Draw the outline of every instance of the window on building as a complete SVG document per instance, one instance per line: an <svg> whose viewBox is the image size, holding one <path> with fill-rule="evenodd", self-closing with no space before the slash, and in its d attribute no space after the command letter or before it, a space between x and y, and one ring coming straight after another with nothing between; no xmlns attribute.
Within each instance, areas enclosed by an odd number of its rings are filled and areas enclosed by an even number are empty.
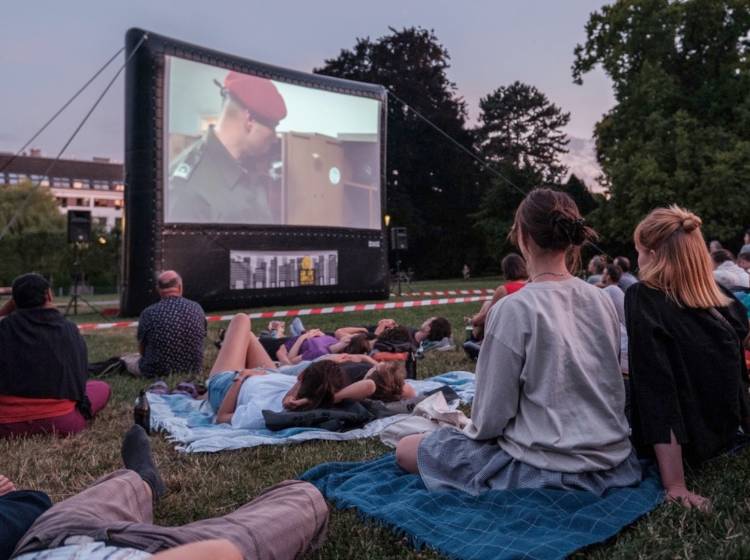
<svg viewBox="0 0 750 560"><path fill-rule="evenodd" d="M52 186L56 188L70 188L70 179L68 178L59 177L56 177L52 178Z"/></svg>
<svg viewBox="0 0 750 560"><path fill-rule="evenodd" d="M122 208L123 206L123 201L122 199L118 199L114 201L115 203L114 207L115 206L117 208Z"/></svg>
<svg viewBox="0 0 750 560"><path fill-rule="evenodd" d="M120 217L116 217L115 220L115 228L119 230L122 230L123 219Z"/></svg>
<svg viewBox="0 0 750 560"><path fill-rule="evenodd" d="M73 188L78 189L86 189L90 188L90 183L88 179L74 179L73 182Z"/></svg>
<svg viewBox="0 0 750 560"><path fill-rule="evenodd" d="M7 176L7 184L14 185L18 184L19 182L19 175L14 173L8 173Z"/></svg>
<svg viewBox="0 0 750 560"><path fill-rule="evenodd" d="M95 199L94 202L94 206L97 207L107 208L111 208L115 207L115 202L117 201L110 199Z"/></svg>
<svg viewBox="0 0 750 560"><path fill-rule="evenodd" d="M93 182L92 180L92 185L95 190L110 190L110 184L108 181L98 180L94 180Z"/></svg>
<svg viewBox="0 0 750 560"><path fill-rule="evenodd" d="M95 220L96 224L103 228L106 228L107 224L107 218L105 217L96 217Z"/></svg>
<svg viewBox="0 0 750 560"><path fill-rule="evenodd" d="M58 197L57 200L59 205L63 208L67 208L68 204L68 198L66 197Z"/></svg>
<svg viewBox="0 0 750 560"><path fill-rule="evenodd" d="M76 202L74 203L76 206L85 207L89 207L89 205L90 199L86 198L77 198L73 199Z"/></svg>
<svg viewBox="0 0 750 560"><path fill-rule="evenodd" d="M32 184L41 186L45 187L49 187L49 180L47 176L39 175L34 174L30 176L30 181L31 179Z"/></svg>
<svg viewBox="0 0 750 560"><path fill-rule="evenodd" d="M119 182L115 182L117 183L114 183L114 190L116 191L123 192L124 190L124 184Z"/></svg>

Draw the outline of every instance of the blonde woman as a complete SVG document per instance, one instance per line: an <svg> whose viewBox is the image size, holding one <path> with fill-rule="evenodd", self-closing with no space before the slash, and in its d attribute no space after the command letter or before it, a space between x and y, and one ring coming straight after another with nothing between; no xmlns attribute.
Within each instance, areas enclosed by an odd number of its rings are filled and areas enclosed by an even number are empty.
<svg viewBox="0 0 750 560"><path fill-rule="evenodd" d="M731 446L739 427L748 427L747 375L742 346L748 335L748 320L740 303L714 281L712 263L701 232L701 219L694 214L677 206L653 210L635 229L634 239L637 250L641 281L626 292L625 309L629 344L633 442L640 453L656 456L667 498L687 506L710 510L710 500L688 490L685 483L683 462L698 463L719 454Z"/></svg>

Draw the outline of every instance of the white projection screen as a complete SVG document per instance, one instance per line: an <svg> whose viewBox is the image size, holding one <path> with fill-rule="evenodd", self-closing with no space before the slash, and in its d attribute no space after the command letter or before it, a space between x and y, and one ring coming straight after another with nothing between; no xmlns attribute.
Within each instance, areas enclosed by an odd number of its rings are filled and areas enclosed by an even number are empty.
<svg viewBox="0 0 750 560"><path fill-rule="evenodd" d="M238 224L292 226L319 226L379 230L381 226L380 162L381 158L381 100L328 91L255 76L173 56L165 56L164 84L166 148L164 152L164 224Z"/></svg>

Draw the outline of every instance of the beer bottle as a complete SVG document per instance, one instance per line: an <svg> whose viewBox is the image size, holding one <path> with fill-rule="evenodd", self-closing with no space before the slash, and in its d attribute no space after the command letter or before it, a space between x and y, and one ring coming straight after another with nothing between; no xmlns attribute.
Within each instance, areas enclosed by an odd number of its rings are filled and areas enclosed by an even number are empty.
<svg viewBox="0 0 750 560"><path fill-rule="evenodd" d="M408 353L406 362L405 363L406 375L407 379L417 379L416 362L414 353L411 349Z"/></svg>
<svg viewBox="0 0 750 560"><path fill-rule="evenodd" d="M145 390L141 390L135 404L134 411L134 420L135 424L139 425L150 435L151 428L150 419L150 407Z"/></svg>

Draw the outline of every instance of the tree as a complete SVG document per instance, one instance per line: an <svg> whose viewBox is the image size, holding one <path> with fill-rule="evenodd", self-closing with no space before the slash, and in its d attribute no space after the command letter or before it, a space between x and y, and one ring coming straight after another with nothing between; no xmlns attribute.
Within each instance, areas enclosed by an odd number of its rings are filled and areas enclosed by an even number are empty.
<svg viewBox="0 0 750 560"><path fill-rule="evenodd" d="M58 210L56 201L47 188L35 187L29 182L24 182L18 185L0 185L0 231L3 231L8 223L13 220L11 226L6 235L0 242L0 285L8 286L16 276L24 272L38 271L51 276L58 273L66 256L66 247L64 235L64 219Z"/></svg>
<svg viewBox="0 0 750 560"><path fill-rule="evenodd" d="M629 239L637 222L654 207L677 203L694 211L703 219L705 235L724 240L733 239L742 227L750 223L750 58L750 3L746 0L620 0L591 15L586 27L587 41L576 47L572 73L575 82L581 83L585 74L600 64L612 81L617 104L596 124L597 157L605 175L603 184L609 189L609 199L596 214L603 234L613 242Z"/></svg>
<svg viewBox="0 0 750 560"><path fill-rule="evenodd" d="M480 100L481 124L477 132L479 148L485 159L493 163L508 164L520 170L530 170L529 175L538 178L538 185L558 185L566 170L559 160L560 154L567 152L568 138L561 129L569 123L570 115L548 100L547 96L535 87L517 81L509 86L499 88Z"/></svg>
<svg viewBox="0 0 750 560"><path fill-rule="evenodd" d="M455 84L446 77L450 59L448 52L439 42L433 31L415 27L399 30L390 28L391 33L375 40L360 38L351 50L343 49L337 58L326 60L323 66L313 71L321 74L383 85L399 99L389 96L387 128L387 211L392 217L391 225L406 226L409 231L409 265L414 267L419 275L435 277L458 274L467 259L474 270L480 267L481 254L485 253L483 241L467 222L466 216L477 209L480 197L478 193L480 187L477 167L470 158L402 103L400 98L466 148L473 145L473 135L465 128L466 112L465 102L457 94Z"/></svg>
<svg viewBox="0 0 750 560"><path fill-rule="evenodd" d="M591 192L583 181L574 174L571 174L568 180L562 188L576 203L581 213L584 217L588 215L599 206L600 202Z"/></svg>
<svg viewBox="0 0 750 560"><path fill-rule="evenodd" d="M0 231L11 219L18 208L22 209L7 234L0 242L0 285L8 286L16 276L27 272L36 271L50 278L55 286L68 286L71 281L75 257L74 247L67 242L65 220L54 197L46 187L34 187L28 181L17 185L0 185ZM115 288L118 268L121 234L117 229L110 232L94 227L92 234L92 242L81 246L81 262L85 283L107 289Z"/></svg>
<svg viewBox="0 0 750 560"><path fill-rule="evenodd" d="M0 231L4 231L8 223L16 217L6 234L13 235L22 235L28 233L46 232L51 233L64 231L65 223L63 216L59 212L57 203L55 199L47 188L35 186L27 181L17 185L8 185L0 186Z"/></svg>
<svg viewBox="0 0 750 560"><path fill-rule="evenodd" d="M559 161L559 156L566 151L568 140L562 129L569 121L570 115L549 100L546 95L533 86L518 82L508 86L500 87L480 100L480 125L476 132L478 148L482 155L503 177L496 177L483 194L479 211L474 214L477 226L489 241L494 256L498 258L508 249L507 236L511 226L515 210L527 192L536 187L545 186L559 188L566 169Z"/></svg>

